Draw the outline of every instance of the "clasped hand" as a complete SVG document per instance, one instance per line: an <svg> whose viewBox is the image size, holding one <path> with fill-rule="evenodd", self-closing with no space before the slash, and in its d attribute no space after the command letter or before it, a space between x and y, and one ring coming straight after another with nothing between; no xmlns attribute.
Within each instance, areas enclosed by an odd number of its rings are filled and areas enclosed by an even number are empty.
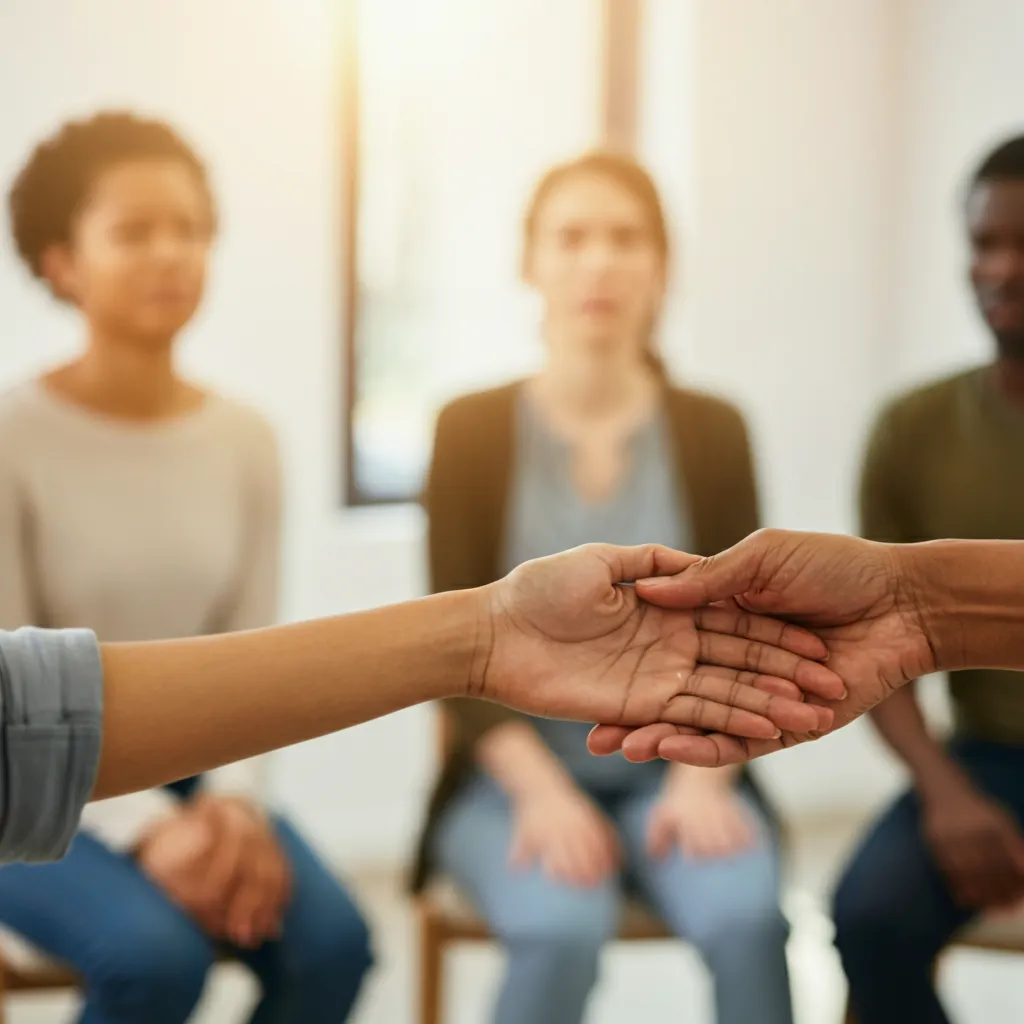
<svg viewBox="0 0 1024 1024"><path fill-rule="evenodd" d="M143 872L212 937L243 948L253 948L279 936L290 892L290 870L266 816L254 805L235 797L201 796L178 813L158 823L141 841L136 855Z"/></svg>

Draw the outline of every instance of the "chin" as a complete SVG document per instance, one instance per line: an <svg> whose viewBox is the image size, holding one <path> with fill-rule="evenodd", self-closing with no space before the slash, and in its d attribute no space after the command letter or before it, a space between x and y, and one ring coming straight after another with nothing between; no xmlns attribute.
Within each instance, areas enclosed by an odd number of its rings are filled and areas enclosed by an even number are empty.
<svg viewBox="0 0 1024 1024"><path fill-rule="evenodd" d="M190 318L173 317L156 319L146 318L133 325L132 335L140 346L156 350L169 346L188 323Z"/></svg>
<svg viewBox="0 0 1024 1024"><path fill-rule="evenodd" d="M994 332L996 339L998 352L1001 358L1024 364L1024 328L1012 330L999 330Z"/></svg>

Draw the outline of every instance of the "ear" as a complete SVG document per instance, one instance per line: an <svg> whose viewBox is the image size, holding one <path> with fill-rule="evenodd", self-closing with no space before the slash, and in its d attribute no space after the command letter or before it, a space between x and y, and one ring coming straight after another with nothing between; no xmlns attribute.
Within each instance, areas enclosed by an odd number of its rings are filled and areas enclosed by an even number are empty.
<svg viewBox="0 0 1024 1024"><path fill-rule="evenodd" d="M42 254L40 265L42 275L56 298L75 303L78 290L74 263L69 245L65 243L54 243L47 247Z"/></svg>

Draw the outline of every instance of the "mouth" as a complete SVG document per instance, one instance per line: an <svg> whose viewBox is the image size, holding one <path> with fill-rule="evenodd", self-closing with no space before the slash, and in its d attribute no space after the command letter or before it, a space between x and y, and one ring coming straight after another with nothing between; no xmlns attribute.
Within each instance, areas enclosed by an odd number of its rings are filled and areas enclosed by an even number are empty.
<svg viewBox="0 0 1024 1024"><path fill-rule="evenodd" d="M986 320L991 327L998 330L1014 329L1024 326L1024 296L1012 295L994 296L983 299L982 307Z"/></svg>
<svg viewBox="0 0 1024 1024"><path fill-rule="evenodd" d="M611 299L597 298L592 298L584 301L581 307L582 311L585 315L601 317L614 315L618 310L618 303Z"/></svg>
<svg viewBox="0 0 1024 1024"><path fill-rule="evenodd" d="M147 304L163 306L175 306L184 304L191 300L191 290L184 288L169 287L154 289L145 293L143 297Z"/></svg>

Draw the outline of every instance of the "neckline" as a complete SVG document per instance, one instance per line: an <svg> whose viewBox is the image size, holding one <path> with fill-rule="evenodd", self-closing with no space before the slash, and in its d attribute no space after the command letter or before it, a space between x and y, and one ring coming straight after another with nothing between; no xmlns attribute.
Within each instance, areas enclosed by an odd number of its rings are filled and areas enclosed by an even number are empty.
<svg viewBox="0 0 1024 1024"><path fill-rule="evenodd" d="M134 420L121 418L86 407L54 391L40 377L28 381L24 388L29 397L49 413L78 428L118 439L140 441L177 438L189 435L202 428L215 414L222 402L217 395L208 392L203 402L193 409L169 417L152 420Z"/></svg>

